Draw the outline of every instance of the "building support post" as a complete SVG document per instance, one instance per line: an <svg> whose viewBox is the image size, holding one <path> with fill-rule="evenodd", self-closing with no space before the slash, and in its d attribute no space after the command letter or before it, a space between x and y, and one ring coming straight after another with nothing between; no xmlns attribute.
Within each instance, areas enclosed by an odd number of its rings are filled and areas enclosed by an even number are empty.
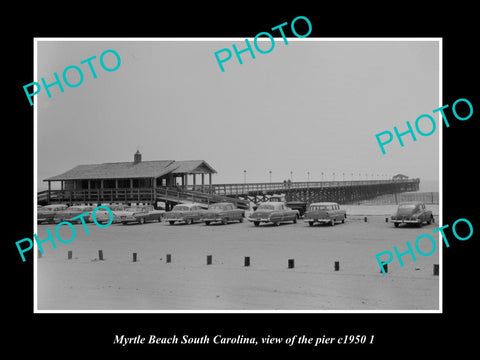
<svg viewBox="0 0 480 360"><path fill-rule="evenodd" d="M154 207L154 209L157 209L157 193L156 180L154 176L152 179L153 192L153 196L152 203Z"/></svg>

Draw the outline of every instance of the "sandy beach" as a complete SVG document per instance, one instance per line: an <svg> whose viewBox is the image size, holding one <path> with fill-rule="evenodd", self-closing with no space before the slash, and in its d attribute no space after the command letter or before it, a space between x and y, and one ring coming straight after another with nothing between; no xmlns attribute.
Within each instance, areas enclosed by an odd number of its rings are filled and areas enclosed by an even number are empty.
<svg viewBox="0 0 480 360"><path fill-rule="evenodd" d="M393 251L393 245L405 252L407 240L413 243L420 234L430 234L438 225L438 205L426 206L434 212L436 222L430 225L394 228L393 224L384 220L396 209L395 205L370 206L350 205L342 207L347 210L347 220L343 225L310 227L301 220L296 224L283 224L277 227L268 225L257 227L248 222L206 226L201 223L190 225L171 225L155 222L142 225L129 225L113 224L103 229L88 223L89 235L77 224L77 238L69 244L58 243L54 250L48 242L44 244L45 253L37 261L37 310L151 310L430 310L439 310L439 276L433 276L433 264L439 264L439 250L429 257L418 256L415 263L409 255L403 257L404 268L395 259L389 264L388 274L382 275L374 255L382 251ZM45 228L54 229L54 225L39 225L37 233L40 239L46 238ZM67 240L72 235L67 226L59 231ZM288 259L295 259L295 268L287 268ZM213 263L206 266L206 255L212 255ZM250 257L250 267L243 266L245 256ZM334 261L340 261L340 271L334 271ZM103 250L104 261L98 260L98 250ZM69 249L74 256L71 260L66 259ZM171 263L166 262L166 254L171 254ZM132 261L134 251L137 255L137 262Z"/></svg>

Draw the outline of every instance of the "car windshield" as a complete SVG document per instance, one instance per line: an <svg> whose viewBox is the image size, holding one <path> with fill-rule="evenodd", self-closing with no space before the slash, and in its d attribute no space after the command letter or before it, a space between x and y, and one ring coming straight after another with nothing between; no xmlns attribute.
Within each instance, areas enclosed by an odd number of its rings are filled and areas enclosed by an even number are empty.
<svg viewBox="0 0 480 360"><path fill-rule="evenodd" d="M219 205L215 204L217 205L212 205L208 208L211 210L223 210L228 209L228 206L224 205Z"/></svg>
<svg viewBox="0 0 480 360"><path fill-rule="evenodd" d="M188 206L184 206L178 205L174 207L172 211L188 211L189 209L189 207Z"/></svg>
<svg viewBox="0 0 480 360"><path fill-rule="evenodd" d="M417 207L416 206L415 204L402 204L404 205L399 205L399 210L413 210Z"/></svg>
<svg viewBox="0 0 480 360"><path fill-rule="evenodd" d="M275 209L273 205L270 205L262 204L258 206L258 210L273 210Z"/></svg>
<svg viewBox="0 0 480 360"><path fill-rule="evenodd" d="M125 206L121 205L115 205L111 206L107 206L113 211L117 211L126 209L125 208Z"/></svg>
<svg viewBox="0 0 480 360"><path fill-rule="evenodd" d="M128 207L124 210L131 212L142 212L143 210L143 208L139 207Z"/></svg>

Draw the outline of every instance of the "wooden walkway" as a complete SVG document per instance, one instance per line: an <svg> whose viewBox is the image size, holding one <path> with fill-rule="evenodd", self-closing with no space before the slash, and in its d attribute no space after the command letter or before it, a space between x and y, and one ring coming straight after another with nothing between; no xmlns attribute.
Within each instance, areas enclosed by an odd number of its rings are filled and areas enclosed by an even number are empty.
<svg viewBox="0 0 480 360"><path fill-rule="evenodd" d="M407 180L376 180L354 181L336 181L277 183L250 183L199 185L192 185L184 187L130 188L114 188L71 190L46 190L38 192L37 200L39 204L62 203L108 203L113 202L130 203L134 202L141 203L149 203L164 202L168 205L191 202L195 202L207 205L213 203L226 201L235 203L239 208L248 209L251 202L257 204L268 199L271 194L285 194L287 201L301 201L305 202L332 201L340 203L347 203L372 198L376 196L411 191L418 191L420 179L409 179Z"/></svg>

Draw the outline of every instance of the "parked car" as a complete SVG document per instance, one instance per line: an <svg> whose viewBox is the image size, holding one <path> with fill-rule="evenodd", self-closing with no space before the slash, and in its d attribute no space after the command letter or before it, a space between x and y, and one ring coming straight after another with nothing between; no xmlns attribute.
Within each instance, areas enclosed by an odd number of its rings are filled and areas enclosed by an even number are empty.
<svg viewBox="0 0 480 360"><path fill-rule="evenodd" d="M283 193L279 195L273 195L269 198L268 202L283 202L287 205L286 206L293 210L298 210L299 212L299 217L303 216L306 211L307 205L307 203L302 201L286 201L286 197Z"/></svg>
<svg viewBox="0 0 480 360"><path fill-rule="evenodd" d="M315 224L322 223L328 223L332 226L334 226L336 222L340 221L344 224L346 217L346 211L341 209L337 203L331 202L321 202L310 204L306 212L304 221L308 223L311 227Z"/></svg>
<svg viewBox="0 0 480 360"><path fill-rule="evenodd" d="M406 202L404 203L400 203L398 207L396 212L391 216L391 220L396 228L402 223L409 224L416 224L420 226L424 223L431 224L429 223L434 222L432 211L426 209L425 204L421 202Z"/></svg>
<svg viewBox="0 0 480 360"><path fill-rule="evenodd" d="M86 212L92 211L96 207L88 205L74 205L64 210L56 212L55 217L55 222L63 222L65 221L79 224L83 222L80 218L73 220L73 218ZM88 217L82 217L86 223L88 221Z"/></svg>
<svg viewBox="0 0 480 360"><path fill-rule="evenodd" d="M127 207L123 210L119 211L115 211L115 221L120 222L124 225L134 222L136 223L143 224L149 221L161 221L163 216L165 212L164 210L155 210L153 205L136 205Z"/></svg>
<svg viewBox="0 0 480 360"><path fill-rule="evenodd" d="M176 222L180 222L188 224L191 224L196 221L202 221L205 211L201 204L192 203L188 204L181 204L175 205L171 211L165 213L164 219L171 225L175 224Z"/></svg>
<svg viewBox="0 0 480 360"><path fill-rule="evenodd" d="M102 206L106 206L107 207L111 210L113 217L112 223L115 223L120 222L120 218L117 213L117 212L124 211L128 206L129 205L121 204L107 204L103 205L102 203ZM95 217L98 223L102 224L104 223L108 223L110 220L111 216L106 209L100 209L95 212ZM92 210L89 215L88 220L89 222L93 222L93 210Z"/></svg>
<svg viewBox="0 0 480 360"><path fill-rule="evenodd" d="M55 216L58 211L63 211L67 209L69 207L65 204L54 204L50 205L47 205L40 208L37 208L37 224L40 224L45 222L50 223L54 223L55 221Z"/></svg>
<svg viewBox="0 0 480 360"><path fill-rule="evenodd" d="M252 213L248 219L249 221L253 222L255 226L259 226L261 222L262 223L272 223L277 226L284 222L291 221L294 223L296 223L299 216L299 210L293 210L286 206L286 204L282 202L264 202L259 205L256 210Z"/></svg>
<svg viewBox="0 0 480 360"><path fill-rule="evenodd" d="M206 225L208 225L213 222L221 222L224 224L228 224L229 221L236 221L243 222L243 220L245 215L243 210L235 208L234 204L226 202L221 203L216 203L209 206L208 210L204 212L203 219Z"/></svg>

